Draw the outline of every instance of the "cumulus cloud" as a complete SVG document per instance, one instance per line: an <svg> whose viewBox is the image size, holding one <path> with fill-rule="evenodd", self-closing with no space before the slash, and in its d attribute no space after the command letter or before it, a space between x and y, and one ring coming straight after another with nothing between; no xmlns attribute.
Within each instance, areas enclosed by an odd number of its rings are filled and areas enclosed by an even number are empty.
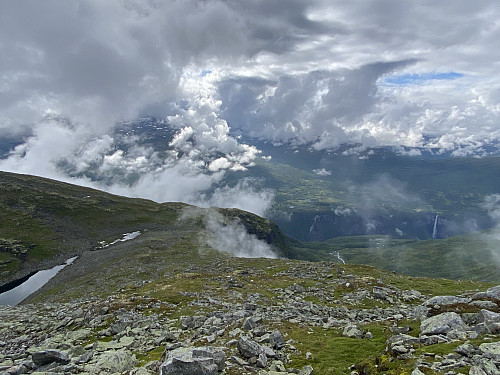
<svg viewBox="0 0 500 375"><path fill-rule="evenodd" d="M235 186L231 186L226 185L221 187L217 187L211 194L203 194L198 201L193 201L193 203L203 207L209 207L211 206L225 208L237 208L254 213L261 216L265 216L272 204L275 194L273 190L261 187L260 181L250 178L246 178L237 182Z"/></svg>
<svg viewBox="0 0 500 375"><path fill-rule="evenodd" d="M419 153L408 149L437 148L457 156L483 155L500 140L500 81L496 69L500 51L491 47L500 38L499 10L495 1L444 0L413 3L386 0L376 3L314 0L310 1L288 0L240 2L187 0L181 1L126 0L111 2L92 0L67 2L26 0L22 2L2 1L0 10L0 139L23 139L0 164L1 169L75 181L134 196L193 201L215 189L213 202L221 202L217 195L227 197L225 187L217 186L226 172L249 169L260 151L240 141L238 134L284 143L308 144L317 149L327 149L350 143L358 145L356 150L382 145L400 147L411 155ZM121 137L115 130L120 124L147 114L162 120L168 131L168 144L156 149L139 136Z"/></svg>
<svg viewBox="0 0 500 375"><path fill-rule="evenodd" d="M180 218L181 222L185 220L201 219L207 231L198 238L202 245L207 245L216 250L230 254L237 257L250 258L277 258L277 256L268 244L264 241L259 239L254 235L249 234L243 225L237 219L229 219L223 216L218 210L213 208L205 209L201 209L193 207L187 207L183 212Z"/></svg>

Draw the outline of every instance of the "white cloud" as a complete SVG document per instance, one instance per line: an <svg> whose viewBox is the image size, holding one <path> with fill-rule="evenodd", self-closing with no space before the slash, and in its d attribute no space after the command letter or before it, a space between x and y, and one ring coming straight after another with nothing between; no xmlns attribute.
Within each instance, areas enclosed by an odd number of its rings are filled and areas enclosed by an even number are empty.
<svg viewBox="0 0 500 375"><path fill-rule="evenodd" d="M233 134L246 134L280 143L311 144L315 149L331 148L346 143L360 144L358 150L379 145L448 149L455 155L484 155L486 145L500 141L500 78L497 73L500 50L492 48L500 38L500 8L495 0L455 0L408 2L389 0L374 2L358 1L290 0L238 2L189 0L183 1L124 0L119 2L85 1L1 1L0 13L0 139L23 134L25 141L5 160L0 161L1 169L65 179L77 176L83 184L102 178L113 191L159 199L195 200L215 187L226 171L247 169L260 152L254 147L243 144ZM162 119L177 132L169 151L131 145L135 139L118 139L113 129L118 120L132 120L146 113ZM185 190L177 184L192 184ZM118 144L128 142L127 150Z"/></svg>
<svg viewBox="0 0 500 375"><path fill-rule="evenodd" d="M265 240L259 240L256 235L249 234L243 224L236 218L230 219L222 215L216 208L201 209L194 207L188 207L184 209L180 219L181 222L192 220L202 219L206 232L199 235L199 240L202 245L207 245L216 250L230 254L237 257L250 258L277 258L276 254Z"/></svg>
<svg viewBox="0 0 500 375"><path fill-rule="evenodd" d="M235 186L225 186L216 188L212 194L205 194L200 196L198 200L194 200L190 203L205 207L238 208L264 217L273 202L274 196L274 191L267 189L263 189L260 185L260 181L250 178L240 179Z"/></svg>

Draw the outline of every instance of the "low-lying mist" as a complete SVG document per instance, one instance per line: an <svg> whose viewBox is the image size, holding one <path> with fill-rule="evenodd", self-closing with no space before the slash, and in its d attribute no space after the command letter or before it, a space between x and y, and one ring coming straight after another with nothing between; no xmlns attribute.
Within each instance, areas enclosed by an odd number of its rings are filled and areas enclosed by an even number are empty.
<svg viewBox="0 0 500 375"><path fill-rule="evenodd" d="M201 220L206 230L200 234L199 239L200 245L205 246L207 245L214 249L237 257L250 258L279 258L268 243L258 239L257 236L248 233L244 225L240 223L238 219L230 219L221 214L216 208L201 209L196 207L186 207L183 212L180 219L181 221L194 220Z"/></svg>

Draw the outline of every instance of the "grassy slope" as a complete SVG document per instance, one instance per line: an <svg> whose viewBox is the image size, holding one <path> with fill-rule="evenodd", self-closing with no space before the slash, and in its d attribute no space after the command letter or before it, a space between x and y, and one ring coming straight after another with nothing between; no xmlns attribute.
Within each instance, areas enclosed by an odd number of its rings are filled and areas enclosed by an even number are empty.
<svg viewBox="0 0 500 375"><path fill-rule="evenodd" d="M60 261L69 255L80 254L96 247L99 241L111 242L126 233L136 231L167 229L176 225L179 215L187 205L180 203L169 203L159 204L149 200L125 198L96 190L32 176L0 172L0 244L4 244L0 253L0 284L25 274L42 266L46 267ZM239 210L220 210L229 217L239 217L252 233L274 245L280 255L289 255L286 240L277 227L268 220ZM15 254L9 243L15 244L24 251ZM202 222L194 222L197 231L202 229ZM181 226L177 231L184 230Z"/></svg>

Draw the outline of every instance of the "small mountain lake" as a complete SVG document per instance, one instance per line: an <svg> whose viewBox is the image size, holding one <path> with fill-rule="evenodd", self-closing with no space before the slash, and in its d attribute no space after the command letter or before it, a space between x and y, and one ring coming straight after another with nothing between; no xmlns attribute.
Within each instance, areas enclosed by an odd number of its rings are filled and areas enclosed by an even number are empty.
<svg viewBox="0 0 500 375"><path fill-rule="evenodd" d="M0 305L17 305L30 295L42 287L62 269L73 262L77 257L69 258L64 264L58 265L50 269L38 271L29 277L19 285L0 294Z"/></svg>

